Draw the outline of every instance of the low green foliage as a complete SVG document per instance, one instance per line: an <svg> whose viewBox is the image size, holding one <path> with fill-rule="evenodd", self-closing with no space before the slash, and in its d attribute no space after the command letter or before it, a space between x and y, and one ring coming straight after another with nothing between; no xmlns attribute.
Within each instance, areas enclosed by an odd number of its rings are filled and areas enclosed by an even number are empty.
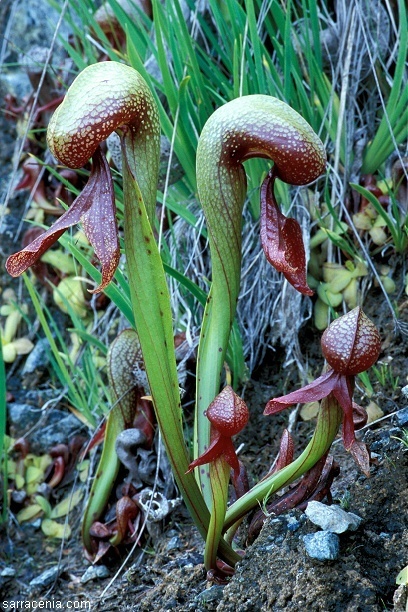
<svg viewBox="0 0 408 612"><path fill-rule="evenodd" d="M71 351L67 343L48 307L46 306L30 278L26 275L24 279L32 303L50 347L50 354L53 370L63 388L67 388L67 397L73 407L89 427L95 428L98 418L106 412L109 401L109 392L104 381L100 368L95 362L95 349L103 352L107 351L100 342L88 333L82 321L73 310L68 301L66 301L67 310L73 324L72 333L75 333L84 340L82 354L70 357Z"/></svg>
<svg viewBox="0 0 408 612"><path fill-rule="evenodd" d="M397 147L408 139L408 86L406 69L408 49L408 26L406 6L404 0L398 0L398 31L396 35L398 42L397 56L393 75L391 77L385 65L381 64L380 73L383 86L379 86L382 110L380 124L376 127L372 141L368 144L363 161L362 172L366 174L377 172L389 156Z"/></svg>
<svg viewBox="0 0 408 612"><path fill-rule="evenodd" d="M397 201L393 192L389 191L391 202L390 210L388 211L384 208L375 195L360 185L350 183L351 187L369 201L383 221L389 232L390 238L390 244L397 253L402 254L406 252L408 248L408 211L403 211Z"/></svg>
<svg viewBox="0 0 408 612"><path fill-rule="evenodd" d="M373 366L372 370L376 378L380 384L383 389L391 388L394 392L398 389L399 385L399 376L395 376L392 369L392 365L389 363L380 363L376 366Z"/></svg>

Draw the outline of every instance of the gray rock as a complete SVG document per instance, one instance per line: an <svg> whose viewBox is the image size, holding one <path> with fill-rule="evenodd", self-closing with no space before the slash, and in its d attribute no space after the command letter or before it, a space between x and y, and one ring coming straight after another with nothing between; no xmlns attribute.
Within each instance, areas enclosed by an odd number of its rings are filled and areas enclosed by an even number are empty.
<svg viewBox="0 0 408 612"><path fill-rule="evenodd" d="M43 588L51 586L55 581L63 570L63 566L53 566L42 573L30 581L29 585L33 591Z"/></svg>
<svg viewBox="0 0 408 612"><path fill-rule="evenodd" d="M10 567L4 567L0 574L0 589L1 591L5 590L6 585L9 586L10 581L12 581L16 574L16 570L14 568Z"/></svg>
<svg viewBox="0 0 408 612"><path fill-rule="evenodd" d="M41 409L37 408L30 404L22 403L8 403L8 413L10 425L15 427L15 434L17 438L24 433L38 422L41 417L42 413Z"/></svg>
<svg viewBox="0 0 408 612"><path fill-rule="evenodd" d="M27 494L25 490L12 490L11 493L11 498L13 502L20 505L23 504L27 497Z"/></svg>
<svg viewBox="0 0 408 612"><path fill-rule="evenodd" d="M82 576L80 580L83 585L90 581L95 580L106 578L110 576L110 573L107 567L103 565L96 566L89 566L85 572Z"/></svg>
<svg viewBox="0 0 408 612"><path fill-rule="evenodd" d="M401 584L394 593L393 598L394 612L405 612L408 608L408 586Z"/></svg>
<svg viewBox="0 0 408 612"><path fill-rule="evenodd" d="M8 162L12 155L12 147L7 147L7 151L6 153L2 152L6 149L4 145L2 150L0 147L0 162L1 166L0 175L0 200L2 203L7 192L10 177L7 171L11 169L11 164ZM16 216L10 215L4 215L0 223L0 234L2 246L8 241L10 244L14 240L19 224L19 220ZM1 81L0 83L0 93L1 99L3 98L2 93ZM0 122L0 129L3 128L1 120ZM8 158L7 162L3 161L6 157ZM7 155L8 151L9 155Z"/></svg>
<svg viewBox="0 0 408 612"><path fill-rule="evenodd" d="M26 359L21 375L23 380L23 387L31 386L40 380L42 375L49 364L49 354L46 349L49 349L49 343L47 339L43 338L36 343L33 349Z"/></svg>
<svg viewBox="0 0 408 612"><path fill-rule="evenodd" d="M408 407L402 409L397 412L395 416L395 420L398 426L401 427L407 427L408 425Z"/></svg>
<svg viewBox="0 0 408 612"><path fill-rule="evenodd" d="M287 527L288 531L293 532L297 531L300 527L301 526L301 522L294 517L293 516L291 517L287 517Z"/></svg>
<svg viewBox="0 0 408 612"><path fill-rule="evenodd" d="M53 101L58 94L58 86L56 80L49 67L43 75L44 66L46 65L49 52L49 48L38 45L33 45L20 58L21 65L25 70L30 81L32 87L34 91L38 91L38 100L40 105L43 106Z"/></svg>
<svg viewBox="0 0 408 612"><path fill-rule="evenodd" d="M313 524L317 525L326 531L339 534L348 531L348 530L353 531L357 530L362 521L361 517L349 512L344 511L340 506L334 505L328 506L322 503L315 501L309 502L305 511L306 515Z"/></svg>
<svg viewBox="0 0 408 612"><path fill-rule="evenodd" d="M166 546L166 551L169 552L175 550L179 550L182 548L182 544L181 539L177 536L173 536L169 541Z"/></svg>
<svg viewBox="0 0 408 612"><path fill-rule="evenodd" d="M36 2L16 2L10 14L9 18L11 22L5 59L9 62L16 61L23 53L28 53L30 48L34 45L38 45L39 40L45 46L49 46L54 36L55 31L59 18L59 11L51 6L46 0L36 0ZM72 31L66 19L60 24L59 35L67 38ZM62 45L56 44L55 49L58 54L57 58L53 57L54 61L62 56L64 52Z"/></svg>
<svg viewBox="0 0 408 612"><path fill-rule="evenodd" d="M84 426L80 422L75 416L66 412L60 410L54 409L45 414L42 410L30 404L10 403L8 406L9 420L12 430L13 437L21 437L29 430L37 425L40 419L44 418L44 426L36 428L29 437L30 451L37 453L48 452L54 445L62 443L67 443L74 436L84 430Z"/></svg>
<svg viewBox="0 0 408 612"><path fill-rule="evenodd" d="M195 597L195 601L199 604L203 605L220 601L222 599L224 587L219 585L215 585L210 588L205 590L200 593Z"/></svg>
<svg viewBox="0 0 408 612"><path fill-rule="evenodd" d="M41 407L43 409L45 403L53 399L55 407L61 398L61 389L57 388L36 388L27 390L25 397L27 402L37 407ZM47 418L50 418L51 411L49 411ZM63 415L67 413L60 412Z"/></svg>
<svg viewBox="0 0 408 612"><path fill-rule="evenodd" d="M38 453L48 452L54 445L68 443L71 438L83 431L83 426L75 416L59 411L52 411L50 414L50 419L52 423L45 427L35 431L29 439L31 451ZM59 413L59 420L54 415L55 412ZM60 417L64 414L63 418Z"/></svg>
<svg viewBox="0 0 408 612"><path fill-rule="evenodd" d="M10 94L19 100L21 100L26 97L32 93L32 87L30 81L28 77L25 73L21 72L12 72L8 73L3 71L0 78L1 88L4 93Z"/></svg>
<svg viewBox="0 0 408 612"><path fill-rule="evenodd" d="M306 534L303 538L307 555L312 558L320 561L335 560L338 558L340 549L338 536L328 531L320 531L313 534Z"/></svg>

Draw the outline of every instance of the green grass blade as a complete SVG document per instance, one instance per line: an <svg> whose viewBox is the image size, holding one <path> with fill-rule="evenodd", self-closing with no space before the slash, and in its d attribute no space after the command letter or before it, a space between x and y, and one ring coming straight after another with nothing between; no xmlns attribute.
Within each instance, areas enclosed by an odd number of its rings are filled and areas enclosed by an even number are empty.
<svg viewBox="0 0 408 612"><path fill-rule="evenodd" d="M407 12L404 0L398 0L399 24L399 50L389 97L384 109L383 116L374 138L368 147L363 161L362 172L366 174L376 172L395 147L394 140L398 145L406 136L407 132L401 126L401 131L398 137L395 133L395 127L400 118L400 110L407 107L408 99L408 84L403 85L406 80L406 68L408 44L408 33Z"/></svg>
<svg viewBox="0 0 408 612"><path fill-rule="evenodd" d="M286 15L284 37L284 92L285 100L289 105L292 100L292 91L293 87L292 78L292 72L293 68L292 63L292 39L291 41L292 25L291 15L292 9L292 1L288 0L286 7Z"/></svg>
<svg viewBox="0 0 408 612"><path fill-rule="evenodd" d="M129 288L123 275L119 269L115 272L115 280L117 280L119 286L112 283L103 291L115 304L126 318L131 326L134 327L134 319L129 296ZM90 262L80 249L76 247L70 238L65 235L60 238L61 244L65 247L70 250L73 255L78 262L95 282L99 284L101 280L101 273Z"/></svg>
<svg viewBox="0 0 408 612"><path fill-rule="evenodd" d="M245 5L247 14L249 33L252 45L252 50L254 58L255 68L254 72L255 78L255 90L251 93L265 93L266 91L265 79L263 61L263 54L262 44L259 37L253 0L245 0Z"/></svg>
<svg viewBox="0 0 408 612"><path fill-rule="evenodd" d="M235 389L246 379L247 371L245 364L245 358L243 352L242 337L240 333L238 323L234 320L227 349L226 358L227 363L233 375L233 388ZM166 263L163 263L165 272L179 282L181 286L185 287L196 299L204 308L207 300L207 294L197 285L178 271Z"/></svg>
<svg viewBox="0 0 408 612"><path fill-rule="evenodd" d="M61 356L45 315L46 310L43 303L41 304L34 286L27 274L23 274L23 278L31 299L33 305L45 335L50 345L53 357L58 367L63 384L67 387L71 401L73 402L75 406L85 417L91 426L95 427L96 423L95 419L88 406L86 399L82 397L77 387L73 382L72 375Z"/></svg>

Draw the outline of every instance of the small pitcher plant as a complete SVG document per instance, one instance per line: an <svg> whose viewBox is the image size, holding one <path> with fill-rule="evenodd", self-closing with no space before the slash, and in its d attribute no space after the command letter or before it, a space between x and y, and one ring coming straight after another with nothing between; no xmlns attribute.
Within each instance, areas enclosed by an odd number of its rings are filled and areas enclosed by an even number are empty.
<svg viewBox="0 0 408 612"><path fill-rule="evenodd" d="M216 110L203 128L197 151L197 190L206 218L212 262L212 282L204 312L198 352L194 443L192 456L183 430L181 402L174 347L171 303L160 253L154 235L154 228L160 142L160 127L155 99L141 76L132 68L117 62L102 62L86 68L72 84L49 124L47 138L50 150L59 161L70 168L80 168L92 157L92 170L87 186L65 213L50 228L22 250L8 258L7 269L13 277L25 271L72 225L80 223L101 264L101 282L94 292L103 291L113 279L120 255L112 177L99 145L115 130L121 138L123 164L124 216L124 242L128 280L137 335L156 418L177 485L195 523L205 542L205 566L215 580L231 572L241 556L234 547L232 537L245 514L324 460L342 422L345 448L351 451L364 472L368 470L369 458L363 443L355 441L352 398L355 376L375 363L380 351L380 335L359 307L333 322L323 335L322 348L329 369L314 382L297 391L268 402L264 414L271 415L292 404L322 399L315 432L307 447L296 460L291 453L249 491L232 440L246 424L250 415L245 403L228 384L220 391L222 372L240 288L242 212L246 194L246 175L242 162L256 156L273 160L273 166L261 186L261 243L267 260L303 295L313 295L306 281L306 258L299 223L283 215L273 194L276 178L295 186L311 183L325 171L326 157L323 144L303 118L286 104L267 95L242 96ZM112 474L112 478L96 478L82 528L87 553L92 554L91 527L106 499L106 489L117 470L113 438L125 424L127 416L120 407L108 424L99 474ZM231 472L233 484L239 492L238 499L228 507L228 489ZM128 334L124 360L138 354ZM118 396L123 383L111 369L111 384Z"/></svg>

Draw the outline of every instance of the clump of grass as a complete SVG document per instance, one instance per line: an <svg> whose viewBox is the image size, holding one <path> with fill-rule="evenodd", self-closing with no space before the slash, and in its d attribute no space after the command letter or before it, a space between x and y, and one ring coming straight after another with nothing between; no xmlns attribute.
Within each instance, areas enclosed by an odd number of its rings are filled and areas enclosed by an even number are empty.
<svg viewBox="0 0 408 612"><path fill-rule="evenodd" d="M79 344L83 346L72 354L71 348L65 335L57 325L50 309L45 303L32 282L27 275L24 280L37 316L50 348L50 355L53 371L62 387L67 390L67 398L75 414L91 428L95 428L98 421L107 411L110 397L101 369L100 364L95 358L98 350L101 356L106 355L107 348L98 338L97 330L99 325L94 326L91 333L66 299L65 300L67 311L73 326L69 331L77 335Z"/></svg>

